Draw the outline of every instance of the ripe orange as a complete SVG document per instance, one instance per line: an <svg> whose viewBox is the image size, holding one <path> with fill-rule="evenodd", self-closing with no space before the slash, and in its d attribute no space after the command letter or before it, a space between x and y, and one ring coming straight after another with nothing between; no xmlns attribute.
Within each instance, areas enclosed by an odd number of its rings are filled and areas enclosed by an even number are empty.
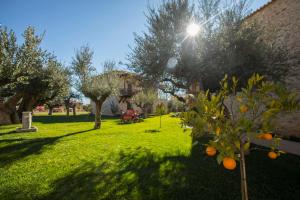
<svg viewBox="0 0 300 200"><path fill-rule="evenodd" d="M236 161L232 158L228 157L224 157L223 160L223 165L226 169L231 170L235 169L236 167Z"/></svg>
<svg viewBox="0 0 300 200"><path fill-rule="evenodd" d="M266 133L264 134L263 134L262 138L266 140L272 140L273 137L271 133Z"/></svg>
<svg viewBox="0 0 300 200"><path fill-rule="evenodd" d="M214 156L216 153L216 149L214 147L210 146L209 145L206 149L206 154L209 156Z"/></svg>
<svg viewBox="0 0 300 200"><path fill-rule="evenodd" d="M275 152L271 151L268 153L268 157L271 159L276 159L277 158L277 154Z"/></svg>
<svg viewBox="0 0 300 200"><path fill-rule="evenodd" d="M240 112L244 113L248 111L248 107L245 105L241 105L240 108Z"/></svg>

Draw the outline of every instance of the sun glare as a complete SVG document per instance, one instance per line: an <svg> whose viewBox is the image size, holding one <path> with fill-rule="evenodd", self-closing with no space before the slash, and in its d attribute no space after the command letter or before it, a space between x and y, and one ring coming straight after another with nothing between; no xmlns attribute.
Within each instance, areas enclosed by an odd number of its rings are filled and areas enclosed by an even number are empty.
<svg viewBox="0 0 300 200"><path fill-rule="evenodd" d="M186 30L188 35L193 37L197 35L200 30L200 26L199 25L195 23L192 23L188 25Z"/></svg>

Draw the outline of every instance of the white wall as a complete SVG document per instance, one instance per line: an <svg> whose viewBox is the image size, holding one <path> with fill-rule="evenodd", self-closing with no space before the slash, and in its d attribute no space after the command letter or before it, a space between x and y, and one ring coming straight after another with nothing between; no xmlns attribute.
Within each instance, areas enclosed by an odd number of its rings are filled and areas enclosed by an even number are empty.
<svg viewBox="0 0 300 200"><path fill-rule="evenodd" d="M111 111L111 102L113 102L119 105L119 112L116 114L121 114L123 110L124 113L127 109L127 104L125 102L119 103L119 98L115 96L111 96L106 99L106 100L103 104L101 109L102 115L111 116L113 116L113 113ZM142 113L142 110L134 104L133 105L133 109L139 113ZM91 100L92 109L92 113L94 114L96 109L95 107L95 103Z"/></svg>

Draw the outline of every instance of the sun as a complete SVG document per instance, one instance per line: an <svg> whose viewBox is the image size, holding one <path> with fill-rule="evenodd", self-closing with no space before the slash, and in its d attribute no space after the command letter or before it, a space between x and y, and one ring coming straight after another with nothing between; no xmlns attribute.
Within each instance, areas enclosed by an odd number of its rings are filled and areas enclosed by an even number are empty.
<svg viewBox="0 0 300 200"><path fill-rule="evenodd" d="M199 25L195 23L192 23L188 25L186 31L188 35L193 37L197 35L200 30L200 26Z"/></svg>

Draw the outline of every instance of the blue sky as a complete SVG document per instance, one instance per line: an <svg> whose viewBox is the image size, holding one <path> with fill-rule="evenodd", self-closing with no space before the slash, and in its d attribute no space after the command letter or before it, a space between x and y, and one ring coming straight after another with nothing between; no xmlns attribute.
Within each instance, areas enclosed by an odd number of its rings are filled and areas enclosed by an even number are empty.
<svg viewBox="0 0 300 200"><path fill-rule="evenodd" d="M94 59L94 65L100 72L102 63L107 59L126 62L126 55L130 50L128 46L133 44L133 32L140 33L146 29L146 20L144 13L147 9L147 4L154 5L159 4L160 0L0 0L0 23L14 30L20 42L21 35L25 28L29 25L36 27L38 33L46 32L42 45L43 48L53 52L64 64L69 65L76 49L82 45L87 43L95 50ZM269 0L253 0L252 7L254 10L267 2Z"/></svg>

